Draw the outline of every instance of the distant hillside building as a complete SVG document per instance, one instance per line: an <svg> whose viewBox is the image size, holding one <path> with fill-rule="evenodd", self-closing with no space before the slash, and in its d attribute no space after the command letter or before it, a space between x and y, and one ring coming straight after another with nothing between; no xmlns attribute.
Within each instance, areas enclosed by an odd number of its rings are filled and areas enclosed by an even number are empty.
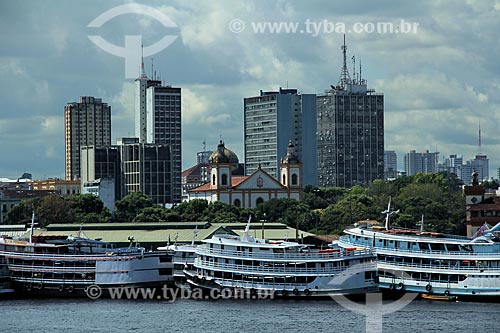
<svg viewBox="0 0 500 333"><path fill-rule="evenodd" d="M89 96L81 96L79 102L68 103L64 109L65 133L65 160L66 164L65 179L70 180L78 179L81 177L80 172L80 150L82 146L95 145L102 146L111 145L111 108L107 103L103 103L101 99Z"/></svg>
<svg viewBox="0 0 500 333"><path fill-rule="evenodd" d="M384 151L384 177L387 181L387 179L392 179L397 178L397 155L395 151Z"/></svg>
<svg viewBox="0 0 500 333"><path fill-rule="evenodd" d="M439 152L430 152L427 150L421 153L412 150L404 155L404 159L405 171L407 176L411 176L420 173L434 173L438 172L438 166Z"/></svg>
<svg viewBox="0 0 500 333"><path fill-rule="evenodd" d="M254 208L261 203L272 198L289 198L301 200L303 183L301 178L302 168L302 164L295 153L293 144L290 141L287 151L287 155L280 163L280 182L263 169L259 168L249 176L233 176L232 171L235 166L234 153L225 147L223 142L221 141L217 149L210 157L210 181L204 185L188 190L188 201L196 199L204 199L210 202L218 201L244 208Z"/></svg>

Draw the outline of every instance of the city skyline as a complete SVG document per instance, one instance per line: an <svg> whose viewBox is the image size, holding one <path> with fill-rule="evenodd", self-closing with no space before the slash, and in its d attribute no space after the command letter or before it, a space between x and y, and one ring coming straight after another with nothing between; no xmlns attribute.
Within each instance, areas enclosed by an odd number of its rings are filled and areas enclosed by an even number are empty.
<svg viewBox="0 0 500 333"><path fill-rule="evenodd" d="M499 46L493 42L500 25L495 17L500 8L499 3L474 1L435 4L431 2L411 3L396 9L391 2L346 4L342 2L319 1L309 4L294 2L272 2L264 8L256 0L240 4L224 1L189 4L179 1L141 1L140 3L157 9L172 19L178 26L172 31L179 36L169 47L154 55L145 58L146 73L152 77L151 62L159 78L166 84L182 88L183 122L183 169L196 164L196 155L206 139L207 147L214 147L221 137L243 160L243 98L261 90L274 90L288 85L308 94L319 94L338 82L342 65L341 49L343 33L258 33L251 30L254 22L343 22L348 25L357 22L418 22L418 32L405 34L347 33L347 40L350 71L352 56L363 64L363 76L372 88L385 94L385 150L397 151L398 165L402 165L402 156L409 151L439 151L442 156L458 154L469 160L479 153L478 126L481 122L482 151L490 160L490 177L495 175L500 164L498 131L500 120L500 79L496 56ZM22 1L0 4L0 25L6 33L1 37L0 74L0 99L3 105L0 120L1 156L0 177L18 178L23 172L31 172L36 179L51 177L64 178L64 105L78 100L80 96L94 96L111 106L112 144L120 137L134 136L134 113L135 99L134 80L125 78L124 59L108 54L94 45L87 36L98 33L117 45L123 45L124 35L144 34L144 46L157 42L164 34L164 28L152 19L133 14L115 18L98 29L88 27L89 22L110 8L127 3L122 1L67 3L63 1L46 2ZM228 25L237 18L245 22L245 30L235 34Z"/></svg>

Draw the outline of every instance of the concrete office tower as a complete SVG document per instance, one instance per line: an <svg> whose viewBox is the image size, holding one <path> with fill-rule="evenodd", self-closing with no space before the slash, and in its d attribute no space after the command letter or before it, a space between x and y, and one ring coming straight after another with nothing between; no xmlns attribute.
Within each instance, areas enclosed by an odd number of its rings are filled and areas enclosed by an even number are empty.
<svg viewBox="0 0 500 333"><path fill-rule="evenodd" d="M81 147L90 145L105 146L111 144L111 107L107 103L103 103L101 99L88 96L81 96L79 102L68 103L64 108L65 114L65 176L66 180L80 179L80 151Z"/></svg>
<svg viewBox="0 0 500 333"><path fill-rule="evenodd" d="M174 202L174 189L176 193L178 188L174 188L172 165L172 161L171 146L167 145L135 143L125 143L119 146L126 194L139 191L149 196L155 204L165 204Z"/></svg>
<svg viewBox="0 0 500 333"><path fill-rule="evenodd" d="M429 152L427 149L425 152L419 153L414 150L409 151L411 152L405 154L404 158L405 170L407 176L411 176L417 173L434 173L438 172L438 164L439 152Z"/></svg>
<svg viewBox="0 0 500 333"><path fill-rule="evenodd" d="M280 158L286 155L289 141L295 146L295 151L302 164L302 179L304 185L316 185L316 113L315 106L317 97L313 94L301 94L295 89L284 89L280 88L279 91L260 92L259 96L244 98L244 143L245 175L251 175L260 167L277 179L280 171Z"/></svg>
<svg viewBox="0 0 500 333"><path fill-rule="evenodd" d="M172 202L175 203L181 202L181 174L182 170L181 131L181 89L167 85L163 85L153 74L153 79L149 79L144 72L144 62L142 62L142 67L140 76L136 80L136 94L135 131L140 143L167 145L171 145L172 161L172 177L173 185Z"/></svg>
<svg viewBox="0 0 500 333"><path fill-rule="evenodd" d="M81 149L81 192L84 193L84 189L87 184L95 184L100 179L107 179L100 185L106 184L106 186L112 183L114 190L113 198L116 200L121 200L124 195L123 181L122 177L120 151L118 146L114 145L108 146L83 146Z"/></svg>
<svg viewBox="0 0 500 333"><path fill-rule="evenodd" d="M318 187L344 187L349 188L355 185L369 183L376 179L384 179L384 94L377 93L372 89L367 89L367 83L361 74L361 64L359 64L359 73L354 67L352 80L347 68L345 36L344 38L343 53L343 65L339 82L324 93L317 96L317 129Z"/></svg>

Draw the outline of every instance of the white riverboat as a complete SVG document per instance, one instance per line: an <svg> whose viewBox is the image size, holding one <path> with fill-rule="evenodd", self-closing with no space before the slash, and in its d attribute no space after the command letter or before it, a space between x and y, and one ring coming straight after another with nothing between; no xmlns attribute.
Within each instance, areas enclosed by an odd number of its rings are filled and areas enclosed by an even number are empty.
<svg viewBox="0 0 500 333"><path fill-rule="evenodd" d="M331 248L323 250L315 250L306 245L287 241L270 241L254 238L249 234L250 220L242 237L231 235L215 235L210 239L205 240L196 249L196 258L193 265L193 270L185 270L187 281L193 288L202 288L206 290L216 290L223 291L228 290L232 292L247 291L251 293L281 296L322 296L336 294L361 294L378 290L376 281L376 273L371 250L366 250Z"/></svg>
<svg viewBox="0 0 500 333"><path fill-rule="evenodd" d="M194 261L196 257L196 245L192 244L175 244L169 245L162 247L158 247L158 250L162 251L166 251L168 255L172 256L173 270L173 280L175 285L182 288L187 286L186 277L183 270L192 270L194 266Z"/></svg>
<svg viewBox="0 0 500 333"><path fill-rule="evenodd" d="M80 237L71 237L60 235L31 235L30 240L14 239L7 237L0 237L0 257L4 260L9 273L9 278L17 292L46 293L56 292L66 294L81 293L90 285L97 285L102 288L132 286L158 286L172 282L172 266L171 257L165 251L147 252L141 247L131 242L130 247L118 248L109 243Z"/></svg>
<svg viewBox="0 0 500 333"><path fill-rule="evenodd" d="M482 296L500 296L500 240L494 233L500 229L500 223L490 230L484 230L482 235L473 239L461 236L396 228L390 229L387 216L386 227L376 227L360 226L344 231L345 235L340 237L338 245L342 247L362 247L373 250L377 256L377 266L379 278L379 286L381 290L406 291L424 293L433 295L456 296L467 298L474 298Z"/></svg>

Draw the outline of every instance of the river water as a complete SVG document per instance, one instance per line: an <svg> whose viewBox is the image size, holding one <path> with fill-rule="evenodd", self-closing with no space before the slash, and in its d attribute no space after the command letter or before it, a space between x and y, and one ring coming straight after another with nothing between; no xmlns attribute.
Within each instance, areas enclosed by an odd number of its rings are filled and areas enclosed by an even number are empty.
<svg viewBox="0 0 500 333"><path fill-rule="evenodd" d="M126 300L100 299L95 301L81 298L79 299L30 299L0 300L0 332L124 332L128 331L147 332L339 332L343 333L358 332L365 332L365 317L347 310L332 300L210 300L179 300L172 303L166 301ZM415 300L401 310L383 317L383 332L500 332L500 303L445 302L422 300Z"/></svg>

